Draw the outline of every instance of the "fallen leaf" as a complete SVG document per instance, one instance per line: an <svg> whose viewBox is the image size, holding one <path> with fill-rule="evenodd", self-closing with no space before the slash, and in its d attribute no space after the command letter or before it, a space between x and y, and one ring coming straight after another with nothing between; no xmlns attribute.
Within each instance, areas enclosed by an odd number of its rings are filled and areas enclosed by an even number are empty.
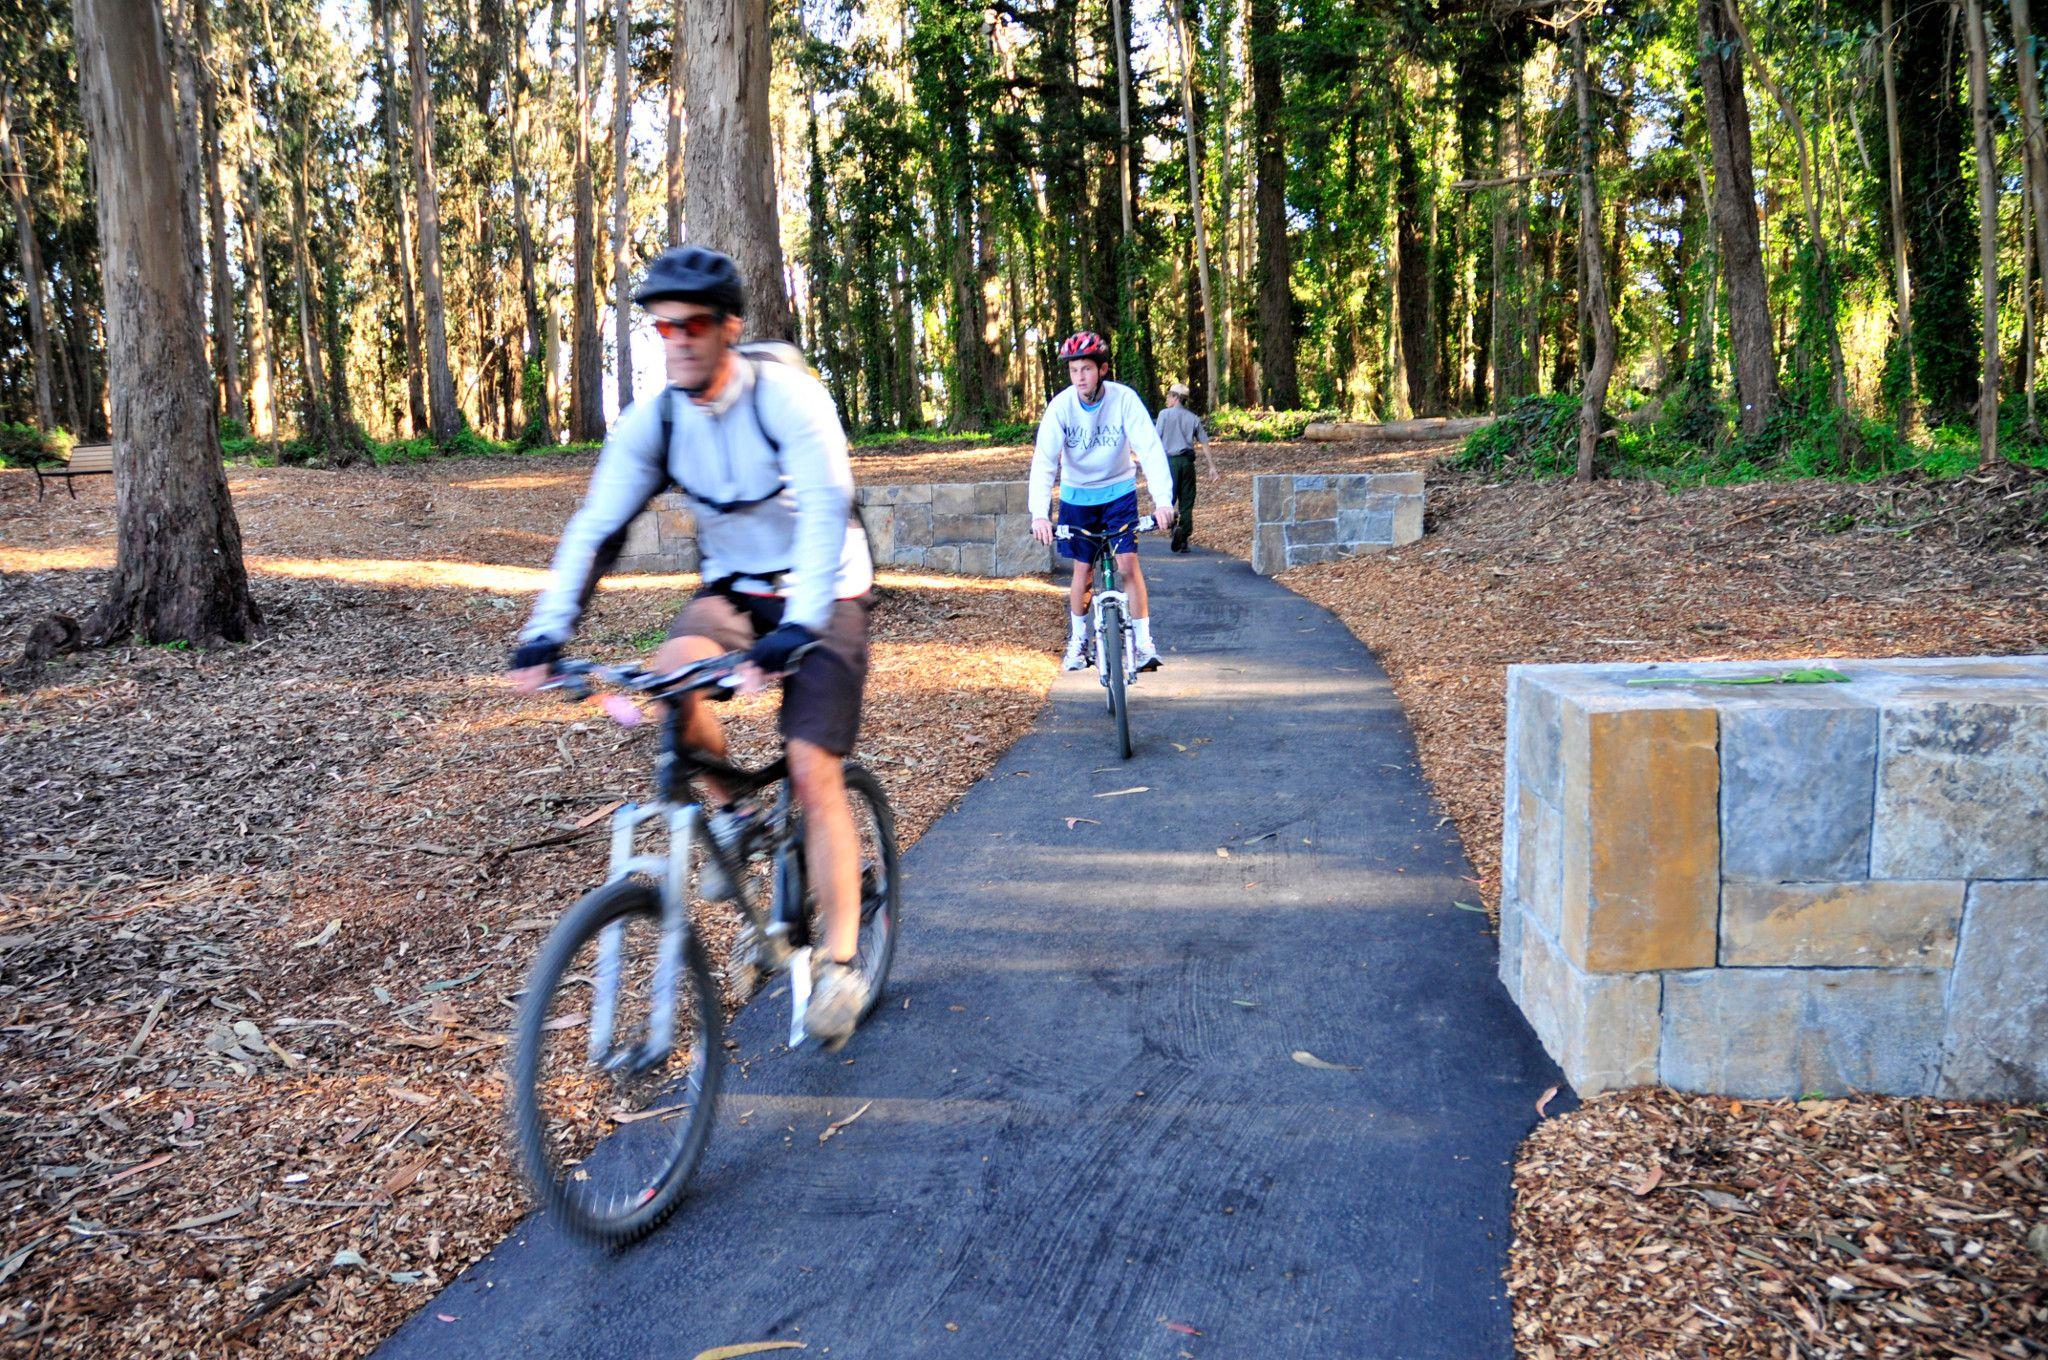
<svg viewBox="0 0 2048 1360"><path fill-rule="evenodd" d="M1228 848L1218 847L1215 854L1220 858L1227 859L1231 858Z"/></svg>
<svg viewBox="0 0 2048 1360"><path fill-rule="evenodd" d="M1663 1167L1655 1166L1630 1189L1633 1195L1639 1198L1649 1195L1661 1182L1663 1177Z"/></svg>
<svg viewBox="0 0 2048 1360"><path fill-rule="evenodd" d="M1701 1189L1695 1192L1709 1205L1731 1212L1748 1214L1756 1212L1747 1201L1738 1196L1711 1189Z"/></svg>
<svg viewBox="0 0 2048 1360"><path fill-rule="evenodd" d="M1095 794L1095 798L1109 798L1141 793L1149 791L1149 786L1136 786L1130 788Z"/></svg>
<svg viewBox="0 0 2048 1360"><path fill-rule="evenodd" d="M453 1315L445 1313L437 1313L436 1316L438 1320L444 1323L451 1323L459 1321L459 1315Z"/></svg>
<svg viewBox="0 0 2048 1360"><path fill-rule="evenodd" d="M625 800L621 799L612 802L589 813L575 823L574 829L581 830L609 816L625 805Z"/></svg>
<svg viewBox="0 0 2048 1360"><path fill-rule="evenodd" d="M172 1154L166 1153L111 1174L107 1180L107 1184L112 1184L162 1165L171 1159Z"/></svg>
<svg viewBox="0 0 2048 1360"><path fill-rule="evenodd" d="M478 979L483 975L482 969L463 977L439 980L425 985L421 991L430 993L441 991L463 986Z"/></svg>
<svg viewBox="0 0 2048 1360"><path fill-rule="evenodd" d="M1069 830L1076 829L1080 824L1102 825L1095 819L1071 816L1064 819Z"/></svg>
<svg viewBox="0 0 2048 1360"><path fill-rule="evenodd" d="M430 1163L430 1154L404 1166L389 1175L382 1183L382 1188L386 1194L396 1196L414 1183Z"/></svg>
<svg viewBox="0 0 2048 1360"><path fill-rule="evenodd" d="M1294 1061L1304 1066L1319 1070L1348 1071L1360 1070L1357 1065L1333 1063L1322 1059L1305 1050L1294 1050L1291 1055Z"/></svg>
<svg viewBox="0 0 2048 1360"><path fill-rule="evenodd" d="M807 1343L785 1340L769 1342L745 1343L712 1348L698 1353L692 1360L736 1360L741 1357L773 1351L807 1349Z"/></svg>
<svg viewBox="0 0 2048 1360"><path fill-rule="evenodd" d="M1196 1336L1205 1335L1201 1330L1189 1324L1173 1321L1169 1321L1164 1324L1168 1330L1187 1335Z"/></svg>
<svg viewBox="0 0 2048 1360"><path fill-rule="evenodd" d="M641 1111L619 1110L612 1112L610 1117L618 1124L629 1124L663 1116L685 1110L689 1108L688 1102L680 1102L669 1106L657 1107Z"/></svg>
<svg viewBox="0 0 2048 1360"><path fill-rule="evenodd" d="M422 1094L397 1085L388 1085L386 1089L390 1095L403 1101L422 1107L431 1107L434 1103L433 1099Z"/></svg>
<svg viewBox="0 0 2048 1360"><path fill-rule="evenodd" d="M869 1101L852 1114L842 1119L829 1124L825 1130L819 1135L819 1143L822 1144L859 1118L871 1107L873 1102Z"/></svg>
<svg viewBox="0 0 2048 1360"><path fill-rule="evenodd" d="M1484 914L1485 909L1482 905L1460 901L1454 901L1453 905L1458 908L1466 911Z"/></svg>
<svg viewBox="0 0 2048 1360"><path fill-rule="evenodd" d="M1544 1116L1547 1105L1558 1093L1559 1087L1552 1085L1539 1098L1535 1105L1535 1111L1540 1118Z"/></svg>
<svg viewBox="0 0 2048 1360"><path fill-rule="evenodd" d="M253 1198L239 1206L212 1214L185 1219L174 1224L164 1231L174 1232L216 1224L240 1216L254 1207L257 1201Z"/></svg>
<svg viewBox="0 0 2048 1360"><path fill-rule="evenodd" d="M294 950L313 948L325 944L337 934L342 924L340 918L332 918L325 928L315 936L292 944Z"/></svg>
<svg viewBox="0 0 2048 1360"><path fill-rule="evenodd" d="M1260 1004L1255 1000L1233 999L1232 1004L1245 1008L1255 1008Z"/></svg>

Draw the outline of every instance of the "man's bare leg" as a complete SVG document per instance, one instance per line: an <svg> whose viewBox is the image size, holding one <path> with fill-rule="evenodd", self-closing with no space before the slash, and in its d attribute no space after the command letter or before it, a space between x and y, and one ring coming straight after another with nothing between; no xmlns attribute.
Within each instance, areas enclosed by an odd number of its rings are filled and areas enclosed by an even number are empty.
<svg viewBox="0 0 2048 1360"><path fill-rule="evenodd" d="M681 738L688 747L714 759L724 761L728 752L722 725L701 696L695 693L683 695L678 701L682 708ZM666 640L654 655L650 668L660 672L671 671L693 663L724 655L726 649L710 639L698 636L681 636ZM730 800L730 793L707 776L702 781L721 802Z"/></svg>
<svg viewBox="0 0 2048 1360"><path fill-rule="evenodd" d="M859 879L859 845L847 796L841 758L804 739L791 739L787 744L791 783L804 820L806 858L811 884L825 921L824 951L828 958L845 963L857 953L860 922Z"/></svg>
<svg viewBox="0 0 2048 1360"><path fill-rule="evenodd" d="M1095 573L1092 563L1075 561L1070 582L1070 614L1086 616Z"/></svg>
<svg viewBox="0 0 2048 1360"><path fill-rule="evenodd" d="M1116 558L1118 570L1131 604L1131 615L1133 619L1149 619L1149 596L1138 553L1117 553Z"/></svg>

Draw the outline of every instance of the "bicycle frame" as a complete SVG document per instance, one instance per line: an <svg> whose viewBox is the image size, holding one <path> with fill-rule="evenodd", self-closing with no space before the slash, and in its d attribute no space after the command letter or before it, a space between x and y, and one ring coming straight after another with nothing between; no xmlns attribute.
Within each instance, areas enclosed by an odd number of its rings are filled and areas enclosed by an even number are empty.
<svg viewBox="0 0 2048 1360"><path fill-rule="evenodd" d="M1096 661L1100 683L1106 687L1110 684L1107 645L1103 630L1103 610L1106 603L1113 601L1118 605L1121 623L1117 645L1122 649L1126 676L1133 675L1135 660L1134 636L1129 622L1130 616L1128 596L1120 589L1117 577L1114 554L1107 540L1099 545L1095 565L1098 575L1097 585L1090 604L1091 620L1097 642Z"/></svg>
<svg viewBox="0 0 2048 1360"><path fill-rule="evenodd" d="M661 884L661 921L648 1032L642 1043L619 1054L612 1049L625 922L612 922L600 935L587 1055L592 1064L652 1066L666 1059L673 1045L675 989L688 934L693 928L689 912L689 848L694 842L716 859L734 886L736 903L768 940L786 939L792 923L774 918L751 899L742 885L743 864L728 863L705 824L703 806L687 786L691 775L714 774L736 799L778 783L782 786L769 817L776 836L777 885L787 882L782 857L799 853L786 835L790 802L786 758L750 773L690 750L680 740L680 708L672 705L664 724L657 770L658 797L650 804L628 803L612 815L608 883L641 873ZM812 985L809 942L793 947L788 956L793 1006L789 1045L793 1048L804 1042L803 1016ZM637 846L640 828L654 820L663 823L668 843L663 853L641 853Z"/></svg>

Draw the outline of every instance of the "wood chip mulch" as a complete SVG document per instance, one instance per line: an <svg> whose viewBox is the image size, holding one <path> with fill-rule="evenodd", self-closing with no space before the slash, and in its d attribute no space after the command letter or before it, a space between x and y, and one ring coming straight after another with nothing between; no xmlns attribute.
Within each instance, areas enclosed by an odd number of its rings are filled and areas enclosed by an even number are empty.
<svg viewBox="0 0 2048 1360"><path fill-rule="evenodd" d="M2038 1108L1887 1099L1749 1102L1640 1089L1606 1096L1540 1126L1525 1144L1516 1169L1515 1242L1510 1278L1518 1353L1539 1360L1573 1357L1957 1357L1961 1360L2020 1360L2048 1353L2048 1112Z"/></svg>
<svg viewBox="0 0 2048 1360"><path fill-rule="evenodd" d="M496 677L559 527L588 475L589 457L450 464L395 472L236 471L232 480L269 636L254 645L205 653L137 646L57 664L34 690L0 697L0 1355L17 1356L347 1355L364 1353L509 1229L529 1205L502 1138L504 1035L532 955L559 911L602 878L605 811L644 790L652 743L586 707L509 697ZM1062 593L1051 583L890 574L879 611L860 757L882 776L907 844L990 767L1039 712L1057 664ZM36 505L23 477L0 474L0 651L13 655L30 621L51 609L82 612L104 587L112 501L104 486ZM650 645L694 583L686 577L616 577L585 627L588 654L623 660ZM771 750L773 714L766 696L729 706L736 751L753 760Z"/></svg>

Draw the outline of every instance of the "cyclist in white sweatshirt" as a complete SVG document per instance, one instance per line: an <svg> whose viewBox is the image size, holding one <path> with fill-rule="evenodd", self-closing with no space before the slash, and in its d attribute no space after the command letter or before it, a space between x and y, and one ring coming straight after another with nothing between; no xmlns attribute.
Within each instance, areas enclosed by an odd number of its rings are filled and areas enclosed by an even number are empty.
<svg viewBox="0 0 2048 1360"><path fill-rule="evenodd" d="M1137 552L1135 525L1139 517L1136 468L1143 468L1159 529L1171 529L1175 515L1170 468L1149 412L1134 390L1103 378L1109 348L1100 335L1083 330L1059 347L1073 384L1050 401L1039 425L1029 487L1034 536L1043 544L1055 541L1049 503L1056 478L1061 489L1060 523L1099 533L1122 529L1113 542L1117 569L1130 601L1139 671L1155 670L1161 663L1151 630L1148 595ZM1065 671L1080 670L1089 663L1088 632L1089 600L1094 576L1093 545L1077 537L1060 541L1060 551L1075 562L1070 588L1070 637L1063 663Z"/></svg>

